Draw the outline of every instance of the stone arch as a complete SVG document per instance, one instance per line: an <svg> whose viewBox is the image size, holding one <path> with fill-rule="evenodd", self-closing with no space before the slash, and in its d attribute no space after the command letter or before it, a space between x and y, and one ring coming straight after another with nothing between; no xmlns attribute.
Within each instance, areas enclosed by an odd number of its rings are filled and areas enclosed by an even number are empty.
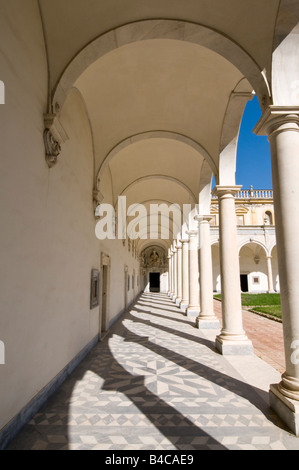
<svg viewBox="0 0 299 470"><path fill-rule="evenodd" d="M177 216L180 212L180 224L173 215L171 211L169 214L169 220L168 218L169 225L165 225L165 217L160 216L160 223L159 225L160 229L167 228L171 240L174 239L177 233L181 233L182 224L184 221L184 216L186 215L180 206L177 205L176 207L178 211ZM137 246L140 241L147 241L150 239L148 237L150 233L149 229L150 217L150 213L148 210L146 216L140 216L140 220L141 224L146 218L146 223L147 229L144 233L140 231L140 237L145 236L148 238L139 238L135 240ZM143 206L147 209L150 204L162 204L166 205L170 207L176 204L167 200L161 200L149 199L151 200L142 201L136 205L138 210L138 205ZM131 238L128 229L128 223L130 218L135 216L129 214L128 207L126 209L126 229L127 237ZM118 206L119 205L115 204L115 210L116 220L118 220ZM161 241L166 242L168 239L162 238ZM116 230L118 230L118 221L116 224ZM171 242L169 239L169 246L170 246ZM155 244L157 241L155 238ZM153 240L150 241L153 243Z"/></svg>
<svg viewBox="0 0 299 470"><path fill-rule="evenodd" d="M230 96L224 120L222 131L219 158L219 172L215 174L216 183L225 186L235 185L235 179L237 156L238 142L241 122L247 102L253 99L254 94L253 93L252 87L246 78L243 78L234 89Z"/></svg>
<svg viewBox="0 0 299 470"><path fill-rule="evenodd" d="M248 80L257 94L264 108L270 101L269 86L265 75L260 69L256 62L243 48L230 38L218 31L209 27L185 21L171 20L161 20L146 20L130 23L119 27L102 35L90 43L78 53L68 65L54 88L52 96L52 106L53 112L58 112L63 105L68 91L75 83L82 73L92 64L106 54L125 45L139 41L154 39L168 39L184 41L200 45L217 53L226 59L236 67Z"/></svg>
<svg viewBox="0 0 299 470"><path fill-rule="evenodd" d="M183 182L176 178L166 175L160 175L156 174L158 175L150 175L139 178L134 181L133 181L125 188L124 188L120 194L120 196L122 196L131 188L135 185L141 182L150 180L155 179L159 179L171 181L177 184L183 188L189 195L192 199L195 205L197 201L196 197L190 188L183 183Z"/></svg>
<svg viewBox="0 0 299 470"><path fill-rule="evenodd" d="M153 246L153 241L151 240L143 240L139 239L138 241L137 239L136 247L138 251L139 254L148 247ZM168 251L169 248L170 250L171 244L170 240L155 240L154 243L155 246L159 246L165 250Z"/></svg>
<svg viewBox="0 0 299 470"><path fill-rule="evenodd" d="M268 251L264 244L257 240L248 240L241 244L239 254L240 264L241 288L242 292L256 293L261 292L268 292L269 285L268 278L268 272L267 263ZM243 285L247 283L247 288Z"/></svg>
<svg viewBox="0 0 299 470"><path fill-rule="evenodd" d="M177 132L164 131L158 130L160 131L150 131L135 135L129 137L118 144L109 152L102 163L97 175L97 186L100 183L102 175L110 161L122 150L127 147L135 143L140 142L144 140L161 138L175 140L190 146L200 154L209 164L213 172L217 174L217 170L218 171L212 158L205 148L197 142L190 138L182 134L176 133Z"/></svg>
<svg viewBox="0 0 299 470"><path fill-rule="evenodd" d="M255 239L249 239L251 240L246 240L241 243L239 247L239 255L242 249L243 248L248 245L259 245L265 251L265 255L267 256L269 255L269 251L267 247L260 241Z"/></svg>
<svg viewBox="0 0 299 470"><path fill-rule="evenodd" d="M272 82L273 104L276 106L299 106L299 65L298 58L299 36L299 3L293 0L281 0L277 20L273 47L272 70Z"/></svg>
<svg viewBox="0 0 299 470"><path fill-rule="evenodd" d="M205 159L202 165L200 179L199 202L199 215L206 215L210 214L211 202L211 186L212 184L213 172L211 167Z"/></svg>

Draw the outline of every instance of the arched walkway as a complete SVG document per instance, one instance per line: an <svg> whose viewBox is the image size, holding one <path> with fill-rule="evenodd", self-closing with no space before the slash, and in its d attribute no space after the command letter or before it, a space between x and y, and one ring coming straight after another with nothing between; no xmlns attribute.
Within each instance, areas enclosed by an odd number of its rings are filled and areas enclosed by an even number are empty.
<svg viewBox="0 0 299 470"><path fill-rule="evenodd" d="M98 344L56 394L37 414L10 445L8 449L56 450L60 449L95 450L185 450L266 449L270 450L299 448L299 441L288 433L275 415L270 411L268 403L268 382L278 378L280 374L256 356L239 359L235 357L225 358L217 353L208 332L204 333L194 328L193 322L184 316L165 294L143 294L137 302L113 328L103 342ZM262 373L258 376L255 372L257 368Z"/></svg>

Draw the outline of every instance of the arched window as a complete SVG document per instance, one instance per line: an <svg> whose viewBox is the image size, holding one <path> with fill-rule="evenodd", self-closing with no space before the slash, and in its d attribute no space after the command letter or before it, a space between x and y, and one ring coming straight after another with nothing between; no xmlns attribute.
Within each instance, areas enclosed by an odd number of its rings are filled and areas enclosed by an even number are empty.
<svg viewBox="0 0 299 470"><path fill-rule="evenodd" d="M266 211L265 213L264 220L264 224L267 225L273 225L273 216L271 211Z"/></svg>

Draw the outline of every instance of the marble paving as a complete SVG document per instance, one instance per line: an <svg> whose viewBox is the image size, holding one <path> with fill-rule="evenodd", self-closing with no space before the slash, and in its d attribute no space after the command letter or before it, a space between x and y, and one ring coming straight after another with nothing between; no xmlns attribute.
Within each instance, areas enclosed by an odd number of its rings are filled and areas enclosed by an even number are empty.
<svg viewBox="0 0 299 470"><path fill-rule="evenodd" d="M193 320L187 318L164 294L144 294L132 308L113 327L103 341L96 346L64 384L40 410L8 446L7 450L258 450L299 450L299 440L290 433L270 409L268 403L267 383L262 387L244 379L243 369L257 368L255 364L263 366L261 359L255 357L251 359L242 358L241 368L235 365L240 363L236 358L228 359L219 355L215 349L211 334L203 333L196 329ZM251 360L260 362L249 364Z"/></svg>

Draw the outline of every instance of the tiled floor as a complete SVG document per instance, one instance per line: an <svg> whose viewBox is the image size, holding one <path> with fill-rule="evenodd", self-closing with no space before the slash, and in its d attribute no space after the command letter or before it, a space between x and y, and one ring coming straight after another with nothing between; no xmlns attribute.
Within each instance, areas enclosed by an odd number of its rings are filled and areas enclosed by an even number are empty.
<svg viewBox="0 0 299 470"><path fill-rule="evenodd" d="M275 379L281 375L258 357L246 358L224 358L215 351L212 335L216 332L203 333L196 329L192 320L185 317L166 295L158 294L144 294L137 303L113 328L103 342L97 345L60 389L11 443L8 450L168 450L230 450L263 449L270 450L299 449L299 440L289 433L268 407L268 380Z"/></svg>

